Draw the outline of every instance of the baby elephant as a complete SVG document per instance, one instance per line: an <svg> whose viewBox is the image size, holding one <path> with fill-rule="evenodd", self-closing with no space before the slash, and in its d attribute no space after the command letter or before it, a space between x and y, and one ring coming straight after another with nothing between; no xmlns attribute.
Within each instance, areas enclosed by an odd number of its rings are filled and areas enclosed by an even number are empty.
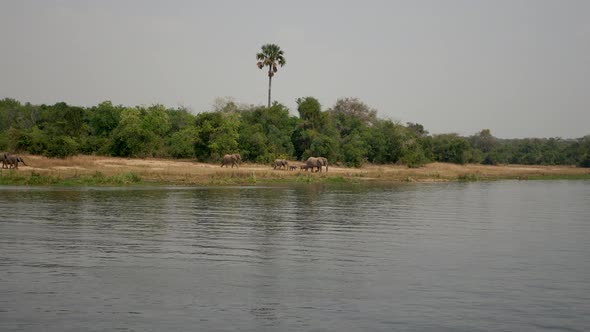
<svg viewBox="0 0 590 332"><path fill-rule="evenodd" d="M289 165L289 170L292 171L297 169L298 167L299 166L292 165L290 167Z"/></svg>

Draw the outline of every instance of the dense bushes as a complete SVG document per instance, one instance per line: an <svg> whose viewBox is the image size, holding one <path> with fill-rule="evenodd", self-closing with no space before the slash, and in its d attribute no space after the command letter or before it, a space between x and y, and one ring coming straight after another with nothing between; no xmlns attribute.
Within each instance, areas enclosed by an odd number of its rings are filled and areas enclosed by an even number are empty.
<svg viewBox="0 0 590 332"><path fill-rule="evenodd" d="M226 153L240 152L245 161L269 163L276 158L285 158L303 160L310 156L325 156L333 163L357 167L366 162L381 164L404 164L414 168L431 161L458 163L509 164L542 164L546 165L569 164L590 167L590 136L577 139L498 139L487 129L469 137L463 137L456 134L429 135L422 125L414 123L402 124L377 117L377 111L355 98L339 99L334 106L324 111L316 98L306 97L297 100L299 117L290 115L286 106L276 103L270 107L241 107L230 101L215 106L213 111L194 115L184 108L168 109L161 105L128 107L116 106L107 101L88 108L71 106L62 102L54 105L33 105L6 98L0 101L0 150L30 153L62 158L80 153L129 157L166 157L195 159L208 162L218 161Z"/></svg>

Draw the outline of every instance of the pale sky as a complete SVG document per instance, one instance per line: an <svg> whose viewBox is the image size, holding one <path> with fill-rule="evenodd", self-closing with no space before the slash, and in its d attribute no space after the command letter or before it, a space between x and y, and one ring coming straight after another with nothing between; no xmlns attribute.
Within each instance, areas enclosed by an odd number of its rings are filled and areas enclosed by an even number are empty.
<svg viewBox="0 0 590 332"><path fill-rule="evenodd" d="M431 133L456 132L466 136L488 127L496 137L579 137L590 134L590 1L494 0L434 1L161 1L85 0L51 1L0 0L0 98L8 97L36 104L64 101L74 105L93 106L105 100L128 106L160 103L171 107L186 106L195 113L210 110L216 97L231 97L240 103L266 105L267 75L256 67L255 55L263 44L276 43L284 50L287 63L273 79L273 99L287 106L297 115L295 99L311 95L319 100L324 110L334 105L338 98L356 97L378 111L378 117L423 124Z"/></svg>

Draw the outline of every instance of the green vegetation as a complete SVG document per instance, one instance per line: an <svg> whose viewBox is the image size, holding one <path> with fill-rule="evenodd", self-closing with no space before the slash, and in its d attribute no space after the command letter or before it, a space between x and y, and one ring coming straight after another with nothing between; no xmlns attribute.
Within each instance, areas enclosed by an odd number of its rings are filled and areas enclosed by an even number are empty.
<svg viewBox="0 0 590 332"><path fill-rule="evenodd" d="M29 185L33 186L52 185L75 186L104 186L115 185L119 186L124 185L131 185L143 183L141 176L132 172L123 173L112 176L106 176L98 171L92 175L83 175L64 178L59 176L43 175L33 172L28 175L11 170L4 170L0 172L0 185Z"/></svg>
<svg viewBox="0 0 590 332"><path fill-rule="evenodd" d="M310 96L297 99L298 116L293 116L286 107L276 102L269 107L255 106L239 106L229 100L208 112L193 114L183 108L167 108L161 105L126 107L106 101L92 107L72 106L62 102L54 105L35 105L8 98L0 100L0 151L21 152L63 158L78 154L129 157L153 157L194 159L205 162L218 162L224 154L240 152L244 161L268 164L277 158L304 160L310 156L325 156L333 164L356 167L368 162L376 164L403 164L414 168L433 161L457 163L552 165L576 165L590 168L590 136L574 139L548 138L500 139L493 136L488 129L466 138L455 134L430 135L422 125L413 123L402 124L377 117L377 112L356 98L339 99L332 107L323 110L318 100ZM3 184L14 180L3 178Z"/></svg>

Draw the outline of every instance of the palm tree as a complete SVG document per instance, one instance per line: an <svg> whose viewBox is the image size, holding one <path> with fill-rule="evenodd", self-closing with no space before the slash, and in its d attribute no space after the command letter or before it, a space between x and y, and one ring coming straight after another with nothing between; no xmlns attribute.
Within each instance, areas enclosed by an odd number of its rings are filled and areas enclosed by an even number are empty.
<svg viewBox="0 0 590 332"><path fill-rule="evenodd" d="M286 63L283 52L278 45L274 44L267 44L262 46L262 52L256 54L258 68L262 69L266 66L268 66L269 87L268 88L268 106L270 109L271 103L271 80L274 75L278 70L277 65L284 66Z"/></svg>

